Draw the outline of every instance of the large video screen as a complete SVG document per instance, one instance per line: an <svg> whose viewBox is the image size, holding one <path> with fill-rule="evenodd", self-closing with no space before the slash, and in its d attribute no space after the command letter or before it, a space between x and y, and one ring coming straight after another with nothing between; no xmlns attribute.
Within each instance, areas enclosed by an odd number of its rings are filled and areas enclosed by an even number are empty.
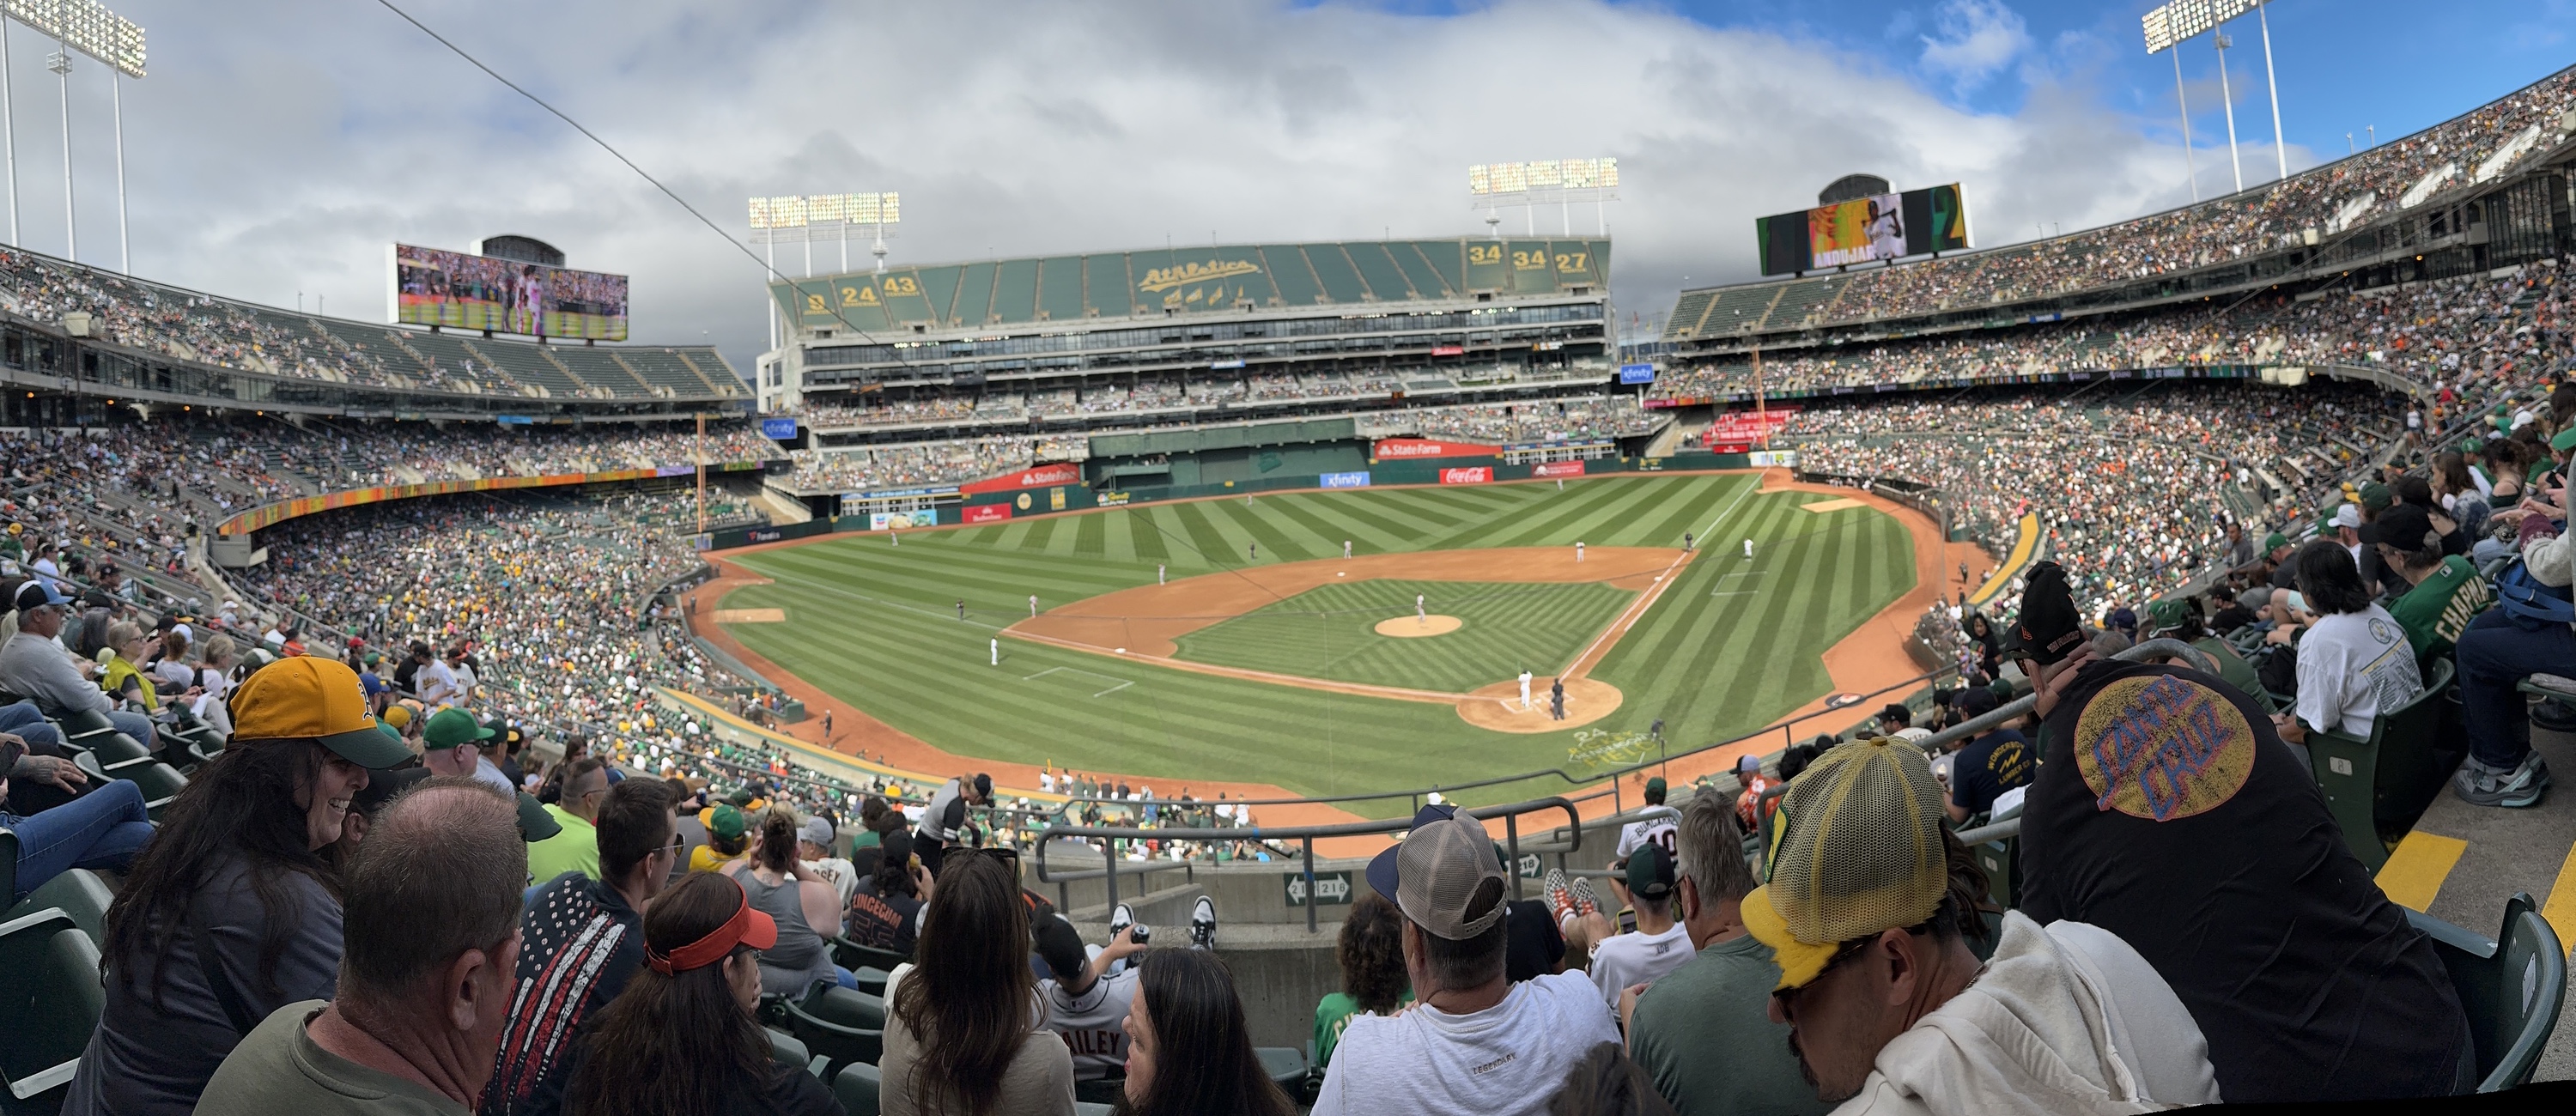
<svg viewBox="0 0 2576 1116"><path fill-rule="evenodd" d="M624 341L628 336L628 277L395 243L392 250L394 320L399 323L591 340Z"/></svg>
<svg viewBox="0 0 2576 1116"><path fill-rule="evenodd" d="M1762 274L1799 272L1943 251L1965 250L1969 246L1963 196L1957 183L1894 194L1872 195L1803 211L1755 219Z"/></svg>

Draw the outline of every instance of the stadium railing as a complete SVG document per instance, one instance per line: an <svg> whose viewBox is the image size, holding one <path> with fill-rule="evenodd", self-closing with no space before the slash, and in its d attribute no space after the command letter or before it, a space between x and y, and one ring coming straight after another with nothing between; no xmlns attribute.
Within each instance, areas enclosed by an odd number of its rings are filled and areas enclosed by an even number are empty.
<svg viewBox="0 0 2576 1116"><path fill-rule="evenodd" d="M1943 667L1886 687L1844 698L1816 711L1793 715L1756 731L1674 752L1665 750L1658 737L1658 757L1629 764L1576 773L1557 766L1464 782L1398 790L1331 795L1228 800L1228 805L1261 806L1350 803L1404 799L1408 801L1407 818L1433 795L1451 796L1459 792L1553 777L1578 787L1607 781L1608 785L1564 800L1578 805L1609 797L1614 813L1626 809L1618 781L1651 768L1664 768L1674 761L1780 734L1782 748L1797 742L1797 726L1817 718L1837 714L1899 692L1911 693L1940 679L1958 675L1955 667ZM1070 796L1066 804L1094 803L1114 807L1131 807L1139 803L1115 797Z"/></svg>
<svg viewBox="0 0 2576 1116"><path fill-rule="evenodd" d="M1033 862L1039 882L1061 885L1079 879L1105 878L1109 906L1119 902L1118 879L1121 872L1118 846L1121 841L1277 841L1298 843L1305 885L1311 890L1316 880L1314 842L1319 838L1379 835L1409 830L1412 818L1283 827L1248 827L1225 829L1150 829L1084 826L1052 828L1038 844ZM1561 809L1567 817L1568 850L1581 846L1582 819L1573 801L1560 797L1547 797L1504 805L1460 808L1462 812L1481 820L1501 818L1505 826L1504 845L1508 856L1517 863L1520 853L1520 817L1529 814ZM1049 872L1048 848L1060 840L1103 843L1103 869ZM1317 902L1305 904L1308 932L1317 931ZM1519 898L1520 874L1513 871L1513 898ZM1130 866L1125 874L1137 875L1140 867Z"/></svg>

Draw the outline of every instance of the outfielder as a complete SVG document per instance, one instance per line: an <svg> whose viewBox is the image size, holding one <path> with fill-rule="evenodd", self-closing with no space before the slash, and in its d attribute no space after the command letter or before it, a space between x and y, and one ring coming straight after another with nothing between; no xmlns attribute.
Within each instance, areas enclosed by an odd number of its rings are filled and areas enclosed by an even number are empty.
<svg viewBox="0 0 2576 1116"><path fill-rule="evenodd" d="M1346 539L1343 546L1343 555L1346 560L1352 557L1352 542Z"/></svg>
<svg viewBox="0 0 2576 1116"><path fill-rule="evenodd" d="M1754 555L1754 550L1753 541L1748 537L1743 540L1743 549L1744 557L1748 560L1752 559Z"/></svg>
<svg viewBox="0 0 2576 1116"><path fill-rule="evenodd" d="M992 666L998 666L998 639L997 637L990 640L990 650L991 658L990 662Z"/></svg>

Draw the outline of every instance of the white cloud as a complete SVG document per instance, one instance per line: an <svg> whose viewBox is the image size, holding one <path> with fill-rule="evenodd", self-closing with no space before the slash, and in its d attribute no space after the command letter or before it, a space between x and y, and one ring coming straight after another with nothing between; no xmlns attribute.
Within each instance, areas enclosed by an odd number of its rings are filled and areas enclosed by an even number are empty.
<svg viewBox="0 0 2576 1116"><path fill-rule="evenodd" d="M752 0L721 7L670 0L512 4L488 0L410 0L415 14L588 124L739 237L746 195L895 188L906 195L894 260L922 262L1189 243L1479 234L1462 173L1469 162L1607 154L1621 158L1624 201L1610 206L1615 296L1623 311L1662 312L1678 284L1752 277L1751 218L1805 206L1827 180L1864 169L1908 186L1964 181L1981 245L2027 238L2033 220L2091 225L2182 200L2181 159L2080 89L2037 84L2014 116L1963 112L1873 60L1758 31L1712 29L1650 8L1591 0L1510 0L1458 16L1418 17L1335 6L1130 0L851 6ZM381 317L388 240L463 247L483 235L519 231L558 243L576 265L631 272L639 340L718 343L744 369L761 342L764 308L759 270L597 149L371 4L130 0L119 7L151 30L154 76L125 88L136 271L157 279L284 305L319 295L337 315ZM43 252L62 249L56 108L39 45L19 35L14 50L25 242ZM114 262L105 78L95 65L74 73L83 259ZM1963 61L1980 39L1941 25ZM781 249L781 267L801 272L802 250Z"/></svg>
<svg viewBox="0 0 2576 1116"><path fill-rule="evenodd" d="M1962 95L1980 86L2029 48L2032 42L2023 19L2000 0L1945 0L1934 10L1935 35L1922 36L1921 64L1927 72L1948 78Z"/></svg>

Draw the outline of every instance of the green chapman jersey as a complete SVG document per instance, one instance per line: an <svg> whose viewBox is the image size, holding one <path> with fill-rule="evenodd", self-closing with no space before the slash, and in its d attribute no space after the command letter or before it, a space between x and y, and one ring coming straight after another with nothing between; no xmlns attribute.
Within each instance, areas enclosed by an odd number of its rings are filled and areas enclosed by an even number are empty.
<svg viewBox="0 0 2576 1116"><path fill-rule="evenodd" d="M2468 624L2495 601L2493 590L2464 557L2446 555L2440 567L2389 606L2388 612L2400 624L2420 661L2450 654Z"/></svg>

